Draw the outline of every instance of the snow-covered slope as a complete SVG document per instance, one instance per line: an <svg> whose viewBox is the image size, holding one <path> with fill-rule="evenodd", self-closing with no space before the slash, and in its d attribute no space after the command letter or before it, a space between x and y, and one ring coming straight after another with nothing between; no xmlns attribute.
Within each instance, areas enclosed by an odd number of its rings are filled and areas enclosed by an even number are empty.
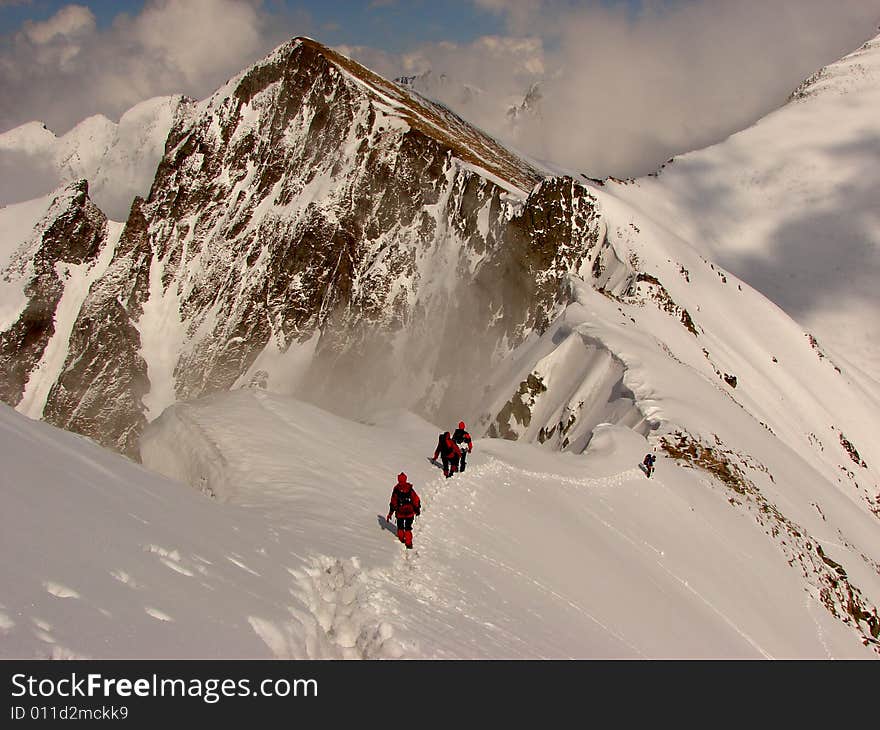
<svg viewBox="0 0 880 730"><path fill-rule="evenodd" d="M831 353L862 371L877 387L880 359L880 198L880 37L811 77L793 95L789 103L751 127L710 148L676 158L656 176L625 185L610 184L607 189L650 215L657 223L681 236L705 257L722 265L762 292L811 332Z"/></svg>
<svg viewBox="0 0 880 730"><path fill-rule="evenodd" d="M555 174L527 162L450 113L309 39L294 39L178 118L147 200L137 200L121 234L93 205L83 182L58 195L38 223L39 206L24 208L9 229L35 232L2 271L7 282L20 287L20 315L3 334L6 402L130 454L264 521L302 561L284 566L327 568L350 598L352 583L316 554L371 561L385 535L361 542L362 520L328 500L323 486L370 513L373 483L387 490L400 467L413 472L436 501L438 522L424 521L424 538L436 561L385 596L345 600L343 612L393 613L403 646L446 655L535 655L534 636L553 635L554 654L640 655L700 654L676 628L674 644L657 644L658 624L641 634L632 606L726 624L733 633L700 633L708 655L815 655L817 636L836 655L880 650L880 448L876 441L880 394L860 370L824 347L789 315L677 233L656 213L660 194L637 201L635 187ZM462 495L437 482L419 455L432 449L437 429L402 413L376 431L266 393L241 392L164 409L179 400L244 387L291 393L364 421L380 408L401 407L441 426L465 418L474 433L521 443L481 442L480 453L494 457L468 472ZM275 652L303 654L302 632L272 613L259 632ZM602 556L583 579L599 574L611 588L615 608L588 603L597 587L573 590L568 583L586 554ZM634 541L648 540L652 560L678 544L678 563L644 566L644 554L618 563L619 545L596 525ZM493 639L438 636L458 611L499 634ZM633 466L649 447L664 456L656 485L670 490L658 500ZM675 505L713 504L707 535ZM289 544L278 522L299 524L288 502L313 518ZM669 576L700 600L702 619L670 589ZM622 487L601 506L590 495L615 484ZM571 626L578 639L557 640L552 624ZM559 540L566 557L546 552L547 540ZM727 551L735 544L748 558L739 565ZM531 586L504 607L521 579ZM464 504L474 515L449 517ZM543 508L552 519L526 519ZM141 450L139 435L152 420Z"/></svg>
<svg viewBox="0 0 880 730"><path fill-rule="evenodd" d="M89 180L92 199L112 220L125 221L135 195L147 195L164 148L165 141L175 118L190 102L181 96L155 98L141 102L123 114L117 124L99 114L88 118L59 138L39 122L30 122L0 135L0 205L19 203L50 192L59 186L83 178Z"/></svg>
<svg viewBox="0 0 880 730"><path fill-rule="evenodd" d="M144 458L173 473L200 474L219 500L160 477L81 438L0 408L3 510L0 522L5 559L0 570L0 656L9 657L578 657L870 657L858 636L824 609L751 517L731 509L724 494L696 472L678 469L662 458L650 482L635 466L645 447L644 440L623 428L603 428L585 458L549 453L526 444L478 439L468 471L448 481L423 457L435 442L437 428L403 412L383 414L373 426L349 422L297 401L246 390L172 408L149 428ZM384 513L396 473L404 468L425 501L415 528L415 551L408 554L376 520ZM830 528L819 538L836 543Z"/></svg>

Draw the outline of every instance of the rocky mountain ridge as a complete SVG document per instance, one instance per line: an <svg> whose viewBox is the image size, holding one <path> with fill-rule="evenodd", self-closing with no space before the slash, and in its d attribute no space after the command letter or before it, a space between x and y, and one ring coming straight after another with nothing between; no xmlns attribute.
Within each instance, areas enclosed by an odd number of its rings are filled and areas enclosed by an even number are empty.
<svg viewBox="0 0 880 730"><path fill-rule="evenodd" d="M181 117L170 133L148 198L136 199L105 273L91 287L73 327L65 364L47 399L43 417L136 457L136 435L145 423L173 401L252 382L272 387L291 373L265 365L272 358L308 348L314 363L303 376L316 399L339 408L355 396L358 416L379 403L421 407L434 416L445 407L449 416L470 400L455 381L477 377L492 365L491 353L509 351L533 332L543 332L566 301L566 275L579 269L599 242L601 229L589 190L573 179L549 179L450 112L402 89L310 39L295 39ZM76 403L105 400L103 407L84 411ZM31 373L39 364L39 347L28 360ZM11 347L5 368L19 358ZM405 331L406 352L398 345ZM19 403L10 391L6 402Z"/></svg>

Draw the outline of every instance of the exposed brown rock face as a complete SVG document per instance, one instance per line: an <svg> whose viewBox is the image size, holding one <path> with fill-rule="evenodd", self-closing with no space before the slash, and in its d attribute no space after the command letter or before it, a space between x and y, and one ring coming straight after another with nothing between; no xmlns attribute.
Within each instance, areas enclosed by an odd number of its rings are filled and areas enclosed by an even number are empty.
<svg viewBox="0 0 880 730"><path fill-rule="evenodd" d="M136 200L125 228L115 250L114 260L104 276L93 285L78 314L69 339L68 354L61 373L51 388L43 415L46 420L60 427L80 433L134 458L138 458L138 440L140 432L146 424L145 410L141 399L150 389L145 363L138 353L141 342L136 324L148 292L149 264L151 255L146 236L146 222L141 213L141 202Z"/></svg>
<svg viewBox="0 0 880 730"><path fill-rule="evenodd" d="M580 267L599 237L598 216L589 190L568 178L548 179L447 110L401 88L313 41L297 38L233 80L209 100L183 111L172 129L148 199L136 201L106 273L93 284L72 329L66 362L47 399L44 418L134 456L137 437L150 414L142 399L164 379L172 382L172 398L187 398L249 382L268 382L255 364L264 351L280 352L309 341L314 350L297 392L328 406L358 414L378 403L414 407L436 418L474 411L472 385L532 331L542 332L567 300L566 277ZM10 369L34 340L32 363L51 333L51 308L35 306L26 333L8 334ZM168 335L176 359L170 369L150 347L147 335L157 325L145 309L150 302L174 311ZM14 403L30 366L23 364L4 400Z"/></svg>

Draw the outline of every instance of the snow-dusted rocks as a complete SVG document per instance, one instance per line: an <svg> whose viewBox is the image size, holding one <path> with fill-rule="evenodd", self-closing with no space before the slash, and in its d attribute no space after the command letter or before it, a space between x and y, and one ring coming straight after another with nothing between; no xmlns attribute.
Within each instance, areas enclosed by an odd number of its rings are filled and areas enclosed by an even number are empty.
<svg viewBox="0 0 880 730"><path fill-rule="evenodd" d="M89 199L87 182L79 181L46 198L0 210L0 227L10 237L5 242L0 269L2 280L3 331L0 335L0 356L4 376L0 384L0 398L13 405L23 404L23 409L34 417L42 416L48 390L58 373L58 365L64 362L71 326L91 282L102 274L107 262L99 259L109 233L107 218ZM18 225L19 231L10 231L6 223Z"/></svg>
<svg viewBox="0 0 880 730"><path fill-rule="evenodd" d="M91 287L74 322L62 379L42 386L57 393L47 418L135 456L135 440L144 423L176 400L254 382L272 389L296 388L318 401L360 416L381 404L417 407L427 414L455 418L462 409L477 413L470 384L485 379L509 351L535 332L542 333L569 299L568 275L579 270L601 234L592 194L581 184L568 178L550 179L442 107L406 91L312 40L295 39L235 78L206 101L179 111L148 198L136 200L106 273Z"/></svg>

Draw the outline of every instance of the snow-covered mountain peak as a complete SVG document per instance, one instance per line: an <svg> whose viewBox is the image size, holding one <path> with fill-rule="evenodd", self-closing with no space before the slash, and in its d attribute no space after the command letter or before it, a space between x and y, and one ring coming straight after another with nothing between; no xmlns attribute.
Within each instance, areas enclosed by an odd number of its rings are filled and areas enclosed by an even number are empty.
<svg viewBox="0 0 880 730"><path fill-rule="evenodd" d="M542 176L496 141L463 120L446 107L435 103L378 75L356 61L310 38L298 37L283 44L264 59L232 79L201 105L202 112L210 112L230 103L231 98L238 98L248 109L254 97L267 92L271 85L289 83L297 76L309 75L315 77L325 74L341 74L343 81L367 96L374 109L386 119L386 124L405 125L420 132L449 148L463 161L484 169L520 191L529 192Z"/></svg>
<svg viewBox="0 0 880 730"><path fill-rule="evenodd" d="M500 358L535 332L544 332L569 295L565 277L581 268L601 236L590 190L569 178L549 179L448 110L400 87L310 39L294 39L234 78L210 98L177 111L147 198L136 199L117 247L103 249L112 260L103 277L91 287L72 331L83 335L70 351L57 388L52 385L43 416L136 456L136 433L176 400L252 382L289 393L304 387L324 404L364 413L380 401L429 413L478 408L462 382L489 373ZM437 317L449 320L450 333L473 333L476 344L460 359L435 348L427 335ZM125 394L117 403L106 403L106 389L117 391L119 376ZM83 421L82 399L95 398L96 411ZM101 392L82 368L101 375ZM369 382L369 397L352 397ZM118 316L95 318L94 313L108 311ZM21 406L19 390L8 401ZM108 331L86 335L96 326ZM110 340L120 345L107 353Z"/></svg>
<svg viewBox="0 0 880 730"><path fill-rule="evenodd" d="M30 122L0 135L0 203L7 204L17 203L43 195L69 182L84 178L90 182L91 197L112 219L125 220L135 195L145 195L149 189L169 131L176 118L192 101L180 95L147 99L125 112L117 123L100 114L89 117L59 137L40 122Z"/></svg>
<svg viewBox="0 0 880 730"><path fill-rule="evenodd" d="M43 150L52 144L58 137L41 121L33 121L21 125L0 135L0 150L37 151Z"/></svg>
<svg viewBox="0 0 880 730"><path fill-rule="evenodd" d="M880 35L867 41L857 50L818 71L803 82L791 95L791 101L801 101L817 95L826 94L843 95L868 91L876 89L880 80Z"/></svg>

